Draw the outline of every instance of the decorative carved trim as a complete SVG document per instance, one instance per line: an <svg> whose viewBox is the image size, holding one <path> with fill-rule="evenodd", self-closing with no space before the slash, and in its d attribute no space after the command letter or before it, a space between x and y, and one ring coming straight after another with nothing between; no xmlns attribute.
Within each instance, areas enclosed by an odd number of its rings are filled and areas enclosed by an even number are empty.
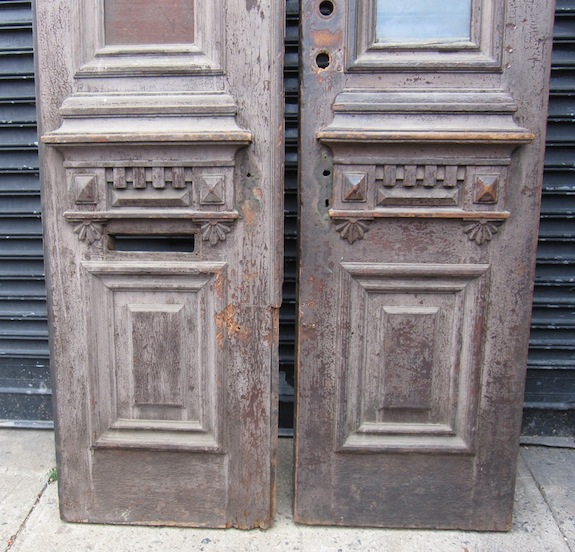
<svg viewBox="0 0 575 552"><path fill-rule="evenodd" d="M95 222L91 220L85 220L80 222L74 227L73 232L78 234L78 239L85 242L86 244L91 245L95 242L100 240L103 234L103 224Z"/></svg>
<svg viewBox="0 0 575 552"><path fill-rule="evenodd" d="M66 212L65 217L68 222L75 225L73 230L78 236L79 240L91 245L102 238L104 226L111 220L117 220L121 218L116 216L112 217L98 217L98 222L94 221L94 213L76 213ZM203 241L207 241L211 246L215 246L221 241L225 241L232 228L231 225L238 217L230 217L231 213L222 213L219 218L212 218L213 214L201 213L202 219L192 219L192 221L200 226L200 233ZM189 217L173 217L173 213L166 213L170 216L162 216L156 212L155 215L151 213L146 213L146 217L135 216L136 219L143 219L151 221L158 220L160 221L189 219ZM91 214L93 218L88 218Z"/></svg>
<svg viewBox="0 0 575 552"><path fill-rule="evenodd" d="M124 189L128 188L143 189L149 188L162 189L169 187L176 189L183 189L192 184L192 169L187 167L161 167L129 166L127 167L106 167L106 182L111 185L116 189Z"/></svg>
<svg viewBox="0 0 575 552"><path fill-rule="evenodd" d="M337 96L333 106L334 117L331 123L317 133L317 138L325 144L352 143L416 143L435 144L444 143L509 145L511 150L534 139L533 133L518 125L512 117L517 108L512 97L506 91L470 92L436 89L428 89L423 92L418 90L408 91L344 91ZM370 124L357 124L363 119L360 115L366 116Z"/></svg>
<svg viewBox="0 0 575 552"><path fill-rule="evenodd" d="M468 222L464 228L464 232L471 241L475 241L478 245L482 245L487 242L492 240L494 235L499 231L499 228L503 222L502 220L481 219L483 220L473 220Z"/></svg>
<svg viewBox="0 0 575 552"><path fill-rule="evenodd" d="M227 237L227 234L231 232L230 226L218 220L212 220L204 222L201 227L201 233L203 241L208 241L212 247L213 246L217 245L219 241L225 241Z"/></svg>
<svg viewBox="0 0 575 552"><path fill-rule="evenodd" d="M329 216L333 219L360 219L395 218L446 219L479 220L502 221L508 219L511 215L509 211L467 211L459 209L451 209L447 210L433 209L404 208L395 210L359 210L355 211L350 209L329 209Z"/></svg>
<svg viewBox="0 0 575 552"><path fill-rule="evenodd" d="M153 208L145 209L141 209L118 210L112 211L66 211L63 216L68 222L73 222L96 220L104 222L112 220L188 220L198 223L203 223L208 220L225 221L223 220L234 221L240 217L237 211L206 212L194 210L161 208Z"/></svg>
<svg viewBox="0 0 575 552"><path fill-rule="evenodd" d="M370 220L362 219L347 219L342 221L336 222L336 231L340 233L340 237L346 240L351 244L360 239L363 239L365 233L369 231L369 226Z"/></svg>
<svg viewBox="0 0 575 552"><path fill-rule="evenodd" d="M498 200L498 190L500 179L500 174L478 174L475 176L474 189L474 197L473 202L477 204L496 204Z"/></svg>
<svg viewBox="0 0 575 552"><path fill-rule="evenodd" d="M427 164L423 165L419 164L406 165L400 164L386 164L381 167L381 171L383 172L382 185L388 188L399 186L406 188L422 187L431 188L438 186L446 188L453 188L464 183L466 177L467 167L455 165L433 165Z"/></svg>

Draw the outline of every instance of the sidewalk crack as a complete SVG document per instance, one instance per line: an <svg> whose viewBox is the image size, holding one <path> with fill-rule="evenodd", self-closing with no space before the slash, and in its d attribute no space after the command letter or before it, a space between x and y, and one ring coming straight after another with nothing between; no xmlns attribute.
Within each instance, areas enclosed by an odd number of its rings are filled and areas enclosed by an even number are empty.
<svg viewBox="0 0 575 552"><path fill-rule="evenodd" d="M560 520L557 516L545 492L543 487L536 478L534 473L526 456L521 450L521 455L529 472L547 507L550 512L555 523L559 531L562 536L565 543L570 552L575 552L568 538L561 525Z"/></svg>
<svg viewBox="0 0 575 552"><path fill-rule="evenodd" d="M16 533L9 538L7 546L3 552L8 552L14 545L18 537L24 529L29 519L36 508L40 500L48 487L51 483L49 478L37 496L31 508L17 530Z"/></svg>

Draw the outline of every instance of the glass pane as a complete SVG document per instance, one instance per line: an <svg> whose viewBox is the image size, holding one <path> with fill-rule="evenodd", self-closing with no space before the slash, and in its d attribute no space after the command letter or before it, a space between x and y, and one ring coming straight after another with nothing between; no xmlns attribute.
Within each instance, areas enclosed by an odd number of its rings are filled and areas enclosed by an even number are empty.
<svg viewBox="0 0 575 552"><path fill-rule="evenodd" d="M105 20L105 44L110 45L132 45L194 43L194 0L104 0Z"/></svg>
<svg viewBox="0 0 575 552"><path fill-rule="evenodd" d="M377 29L376 34L378 42L405 42L414 43L433 41L449 42L470 40L471 18L471 0L377 0Z"/></svg>

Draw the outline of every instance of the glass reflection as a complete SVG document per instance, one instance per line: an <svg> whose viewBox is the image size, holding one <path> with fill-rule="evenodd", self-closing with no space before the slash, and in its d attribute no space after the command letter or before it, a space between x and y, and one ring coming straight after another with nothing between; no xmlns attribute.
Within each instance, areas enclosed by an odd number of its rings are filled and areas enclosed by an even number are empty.
<svg viewBox="0 0 575 552"><path fill-rule="evenodd" d="M389 43L405 42L409 43L432 42L445 42L466 41L470 40L471 18L471 0L377 0L377 27L376 36L378 42Z"/></svg>

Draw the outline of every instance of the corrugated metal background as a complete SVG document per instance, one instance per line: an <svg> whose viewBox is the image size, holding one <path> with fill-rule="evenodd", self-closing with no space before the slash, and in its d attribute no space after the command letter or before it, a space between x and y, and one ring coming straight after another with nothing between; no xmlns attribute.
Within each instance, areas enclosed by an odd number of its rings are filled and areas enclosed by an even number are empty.
<svg viewBox="0 0 575 552"><path fill-rule="evenodd" d="M547 141L536 277L525 402L524 433L547 433L573 431L573 414L575 407L575 0L557 0L555 24Z"/></svg>
<svg viewBox="0 0 575 552"><path fill-rule="evenodd" d="M33 422L51 420L51 414L45 291L43 271L35 102L31 2L1 1L0 6L0 419L8 419L27 426Z"/></svg>
<svg viewBox="0 0 575 552"><path fill-rule="evenodd" d="M31 2L4 1L0 2L0 394L0 418L22 425L45 423L51 416L46 315L41 244L40 206L35 121ZM575 408L575 58L575 0L558 0L555 35L543 201L526 398L526 421L524 429L528 433L557 433L572 425ZM284 302L280 316L280 429L286 433L292 428L296 304L298 76L299 69L298 46L299 0L287 0L287 18L285 78L286 90L285 262Z"/></svg>

